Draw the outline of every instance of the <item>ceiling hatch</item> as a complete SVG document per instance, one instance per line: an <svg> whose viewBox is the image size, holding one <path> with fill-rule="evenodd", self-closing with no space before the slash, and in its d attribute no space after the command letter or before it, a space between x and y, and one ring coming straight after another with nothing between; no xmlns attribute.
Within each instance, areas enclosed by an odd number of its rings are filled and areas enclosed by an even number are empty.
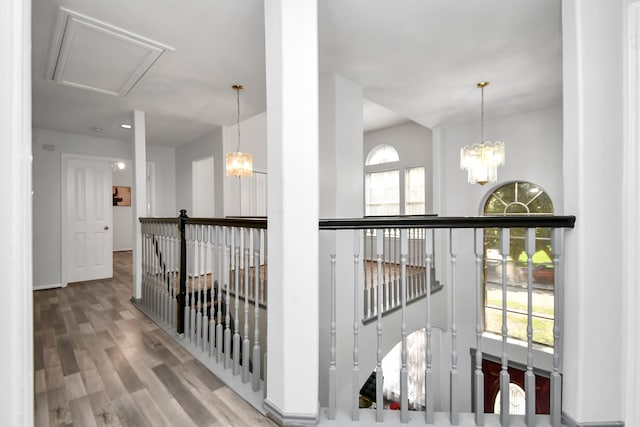
<svg viewBox="0 0 640 427"><path fill-rule="evenodd" d="M47 71L47 78L66 85L122 97L126 96L133 88L158 61L164 53L174 49L157 42L61 7L52 43Z"/></svg>

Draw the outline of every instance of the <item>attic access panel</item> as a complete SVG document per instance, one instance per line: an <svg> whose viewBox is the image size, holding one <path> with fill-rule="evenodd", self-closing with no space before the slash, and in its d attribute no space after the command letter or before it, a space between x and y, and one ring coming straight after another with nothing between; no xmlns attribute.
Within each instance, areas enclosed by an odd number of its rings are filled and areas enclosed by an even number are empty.
<svg viewBox="0 0 640 427"><path fill-rule="evenodd" d="M47 78L63 84L122 97L126 96L166 51L173 49L160 43L97 20L60 7L58 19L52 43L47 73Z"/></svg>

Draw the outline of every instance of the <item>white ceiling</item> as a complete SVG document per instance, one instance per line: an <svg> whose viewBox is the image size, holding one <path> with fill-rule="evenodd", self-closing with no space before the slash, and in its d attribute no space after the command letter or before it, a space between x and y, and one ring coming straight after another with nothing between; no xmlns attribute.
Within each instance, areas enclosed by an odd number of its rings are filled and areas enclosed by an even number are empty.
<svg viewBox="0 0 640 427"><path fill-rule="evenodd" d="M99 135L119 139L130 139L130 133L117 124L130 121L131 110L146 111L147 138L152 145L180 146L214 129L235 123L235 93L230 86L236 82L246 86L241 96L242 118L247 118L266 110L263 0L222 1L202 0L121 0L99 1L75 0L33 0L33 126L37 127L95 135L91 127L104 129ZM561 71L561 1L554 0L319 0L319 59L321 71L338 73L363 86L366 99L364 110L365 130L371 130L411 120L430 127L450 122L477 120L479 115L479 90L474 87L476 82L487 80L492 83L485 91L486 118L528 111L560 103L562 90ZM55 47L55 28L59 7L66 8L126 32L171 48L160 57L124 97L61 84L46 78L49 58ZM86 76L74 69L79 78L92 79L99 58L101 69L112 63L117 69L125 62L126 52L118 51L116 43L103 43L89 38L83 46L87 59Z"/></svg>

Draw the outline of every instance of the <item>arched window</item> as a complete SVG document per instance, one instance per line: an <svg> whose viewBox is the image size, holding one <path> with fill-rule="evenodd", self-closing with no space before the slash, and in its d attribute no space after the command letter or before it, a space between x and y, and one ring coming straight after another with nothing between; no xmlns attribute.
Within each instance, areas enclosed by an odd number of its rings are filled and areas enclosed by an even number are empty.
<svg viewBox="0 0 640 427"><path fill-rule="evenodd" d="M425 166L408 167L400 162L399 154L393 146L384 144L377 146L370 151L365 162L365 216L385 216L405 214L410 215L425 214Z"/></svg>
<svg viewBox="0 0 640 427"><path fill-rule="evenodd" d="M533 297L532 308L533 342L549 346L553 346L554 300L554 272L551 251L551 228L537 228L535 250L533 257ZM527 256L525 252L525 229L511 229L510 240L510 254L507 265L507 316L508 336L527 341L527 314L528 306L527 281ZM545 191L534 183L518 181L506 184L494 190L487 199L482 212L486 215L536 215L553 214L553 203ZM485 331L500 334L502 325L502 269L500 249L500 230L496 228L485 229L484 240L485 255L484 294L484 323Z"/></svg>
<svg viewBox="0 0 640 427"><path fill-rule="evenodd" d="M377 165L382 164L395 162L399 162L399 156L395 148L390 145L383 144L385 145L380 145L372 149L367 157L365 164L367 166Z"/></svg>

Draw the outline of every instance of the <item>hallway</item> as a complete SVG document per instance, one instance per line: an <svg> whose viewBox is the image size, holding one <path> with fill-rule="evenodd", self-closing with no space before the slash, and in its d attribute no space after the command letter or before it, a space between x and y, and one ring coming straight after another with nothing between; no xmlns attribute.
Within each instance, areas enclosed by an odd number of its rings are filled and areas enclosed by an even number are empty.
<svg viewBox="0 0 640 427"><path fill-rule="evenodd" d="M76 283L65 288L39 291L34 292L34 348L35 426L235 426L275 425L238 396L185 350L131 304L132 267L131 252L114 252L114 278L110 279Z"/></svg>

